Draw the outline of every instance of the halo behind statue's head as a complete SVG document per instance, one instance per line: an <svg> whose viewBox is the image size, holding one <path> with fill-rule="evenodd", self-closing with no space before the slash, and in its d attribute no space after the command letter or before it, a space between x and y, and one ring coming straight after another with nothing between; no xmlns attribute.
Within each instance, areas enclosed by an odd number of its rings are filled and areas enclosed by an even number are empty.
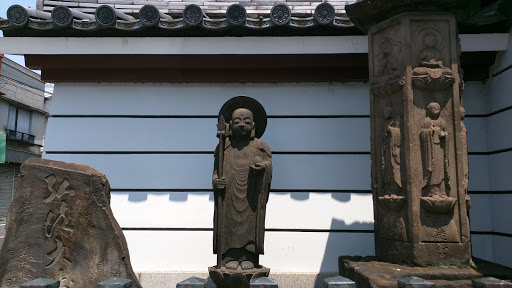
<svg viewBox="0 0 512 288"><path fill-rule="evenodd" d="M237 96L227 101L222 107L219 112L219 118L222 114L226 122L232 121L232 115L235 110L240 108L244 108L250 110L253 114L255 124L256 122L255 133L255 137L259 138L263 135L266 128L267 122L267 115L265 110L261 104L256 100L250 97L244 96Z"/></svg>

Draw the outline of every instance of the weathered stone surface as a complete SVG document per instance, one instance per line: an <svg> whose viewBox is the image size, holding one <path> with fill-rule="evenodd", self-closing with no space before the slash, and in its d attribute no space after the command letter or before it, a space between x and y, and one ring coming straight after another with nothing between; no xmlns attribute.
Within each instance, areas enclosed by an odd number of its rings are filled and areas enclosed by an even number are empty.
<svg viewBox="0 0 512 288"><path fill-rule="evenodd" d="M43 278L39 278L37 279L36 279L20 285L20 288L59 288L60 286L60 281L51 279Z"/></svg>
<svg viewBox="0 0 512 288"><path fill-rule="evenodd" d="M434 283L421 278L414 276L410 276L412 277L401 278L397 279L397 282L398 288L434 288Z"/></svg>
<svg viewBox="0 0 512 288"><path fill-rule="evenodd" d="M86 165L31 158L21 168L21 172L14 200L10 206L7 220L5 241L0 252L0 286L16 286L33 279L42 277L60 280L61 286L70 288L95 287L102 281L114 277L126 278L133 281L132 287L140 287L131 267L126 241L122 232L110 209L110 186L104 174Z"/></svg>
<svg viewBox="0 0 512 288"><path fill-rule="evenodd" d="M337 277L332 277L324 279L324 287L327 288L356 288L355 282L345 277L339 276L335 276Z"/></svg>
<svg viewBox="0 0 512 288"><path fill-rule="evenodd" d="M491 288L512 287L512 282L495 278L493 277L487 277L485 278L473 279L472 282L473 288Z"/></svg>
<svg viewBox="0 0 512 288"><path fill-rule="evenodd" d="M186 279L178 283L177 282L176 288L203 288L207 287L207 280L202 278L192 277L187 279Z"/></svg>
<svg viewBox="0 0 512 288"><path fill-rule="evenodd" d="M463 123L461 96L463 84L459 69L459 47L455 17L449 14L404 13L373 26L369 33L370 92L371 96L372 186L374 205L376 255L385 261L418 265L470 265L471 254L468 209L470 202L467 192L468 179L466 133ZM387 7L398 1L374 1Z"/></svg>
<svg viewBox="0 0 512 288"><path fill-rule="evenodd" d="M434 283L436 288L472 288L472 279L492 276L501 279L512 279L512 268L510 268L486 261L474 258L476 268L464 267L414 267L403 265L389 263L380 261L375 257L359 257L343 256L339 258L339 273L340 275L354 280L357 288L394 288L398 287L397 279L414 276L419 277Z"/></svg>
<svg viewBox="0 0 512 288"><path fill-rule="evenodd" d="M259 265L259 255L264 253L265 216L272 174L271 151L267 144L259 139L263 133L267 123L266 112L259 102L249 97L241 96L230 99L224 104L219 113L218 135L219 139L219 144L215 152L215 160L213 176L213 185L215 201L214 228L214 252L217 256L217 266L208 268L212 280L220 287L248 287L250 279L269 275L269 269Z"/></svg>
<svg viewBox="0 0 512 288"><path fill-rule="evenodd" d="M128 279L126 279L114 277L114 278L109 279L98 283L97 288L128 288L132 287L132 281Z"/></svg>

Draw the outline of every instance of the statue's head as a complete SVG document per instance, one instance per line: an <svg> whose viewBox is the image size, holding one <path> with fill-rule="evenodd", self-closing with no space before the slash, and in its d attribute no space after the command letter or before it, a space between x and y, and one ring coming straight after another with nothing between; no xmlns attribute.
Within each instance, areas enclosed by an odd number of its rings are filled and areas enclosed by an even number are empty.
<svg viewBox="0 0 512 288"><path fill-rule="evenodd" d="M435 48L437 44L437 39L435 34L431 32L429 32L424 35L423 43L425 47L431 48Z"/></svg>
<svg viewBox="0 0 512 288"><path fill-rule="evenodd" d="M461 120L464 120L465 116L465 109L462 107L460 107L460 114Z"/></svg>
<svg viewBox="0 0 512 288"><path fill-rule="evenodd" d="M253 114L251 111L245 108L239 108L234 110L232 114L232 118L230 122L231 137L238 139L251 139L255 137L255 124Z"/></svg>
<svg viewBox="0 0 512 288"><path fill-rule="evenodd" d="M427 107L427 116L431 118L436 119L439 117L441 110L441 109L440 105L436 102L431 102Z"/></svg>
<svg viewBox="0 0 512 288"><path fill-rule="evenodd" d="M392 115L392 112L393 110L391 106L386 106L384 109L384 115L385 119L390 119Z"/></svg>

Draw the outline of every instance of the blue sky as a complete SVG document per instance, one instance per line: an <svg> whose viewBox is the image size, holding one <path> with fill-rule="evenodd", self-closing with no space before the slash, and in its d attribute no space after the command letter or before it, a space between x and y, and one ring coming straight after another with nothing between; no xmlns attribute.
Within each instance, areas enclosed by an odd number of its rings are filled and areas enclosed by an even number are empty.
<svg viewBox="0 0 512 288"><path fill-rule="evenodd" d="M12 5L17 4L25 7L36 8L36 0L0 0L0 17L5 18L7 17L6 14L8 8ZM5 55L9 58L17 62L22 65L24 65L24 57L22 56L10 55ZM3 38L3 32L0 31L0 34Z"/></svg>

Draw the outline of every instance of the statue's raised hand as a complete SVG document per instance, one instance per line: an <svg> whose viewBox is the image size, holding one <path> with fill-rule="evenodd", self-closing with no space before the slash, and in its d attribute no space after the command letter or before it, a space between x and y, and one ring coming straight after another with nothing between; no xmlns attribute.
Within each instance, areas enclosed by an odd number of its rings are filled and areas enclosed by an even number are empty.
<svg viewBox="0 0 512 288"><path fill-rule="evenodd" d="M259 173L264 171L266 167L266 166L262 159L258 156L256 156L253 162L249 165L251 169L252 170Z"/></svg>
<svg viewBox="0 0 512 288"><path fill-rule="evenodd" d="M213 182L213 186L214 190L218 191L223 190L227 189L226 188L227 183L225 178L220 178L222 179L215 179Z"/></svg>

